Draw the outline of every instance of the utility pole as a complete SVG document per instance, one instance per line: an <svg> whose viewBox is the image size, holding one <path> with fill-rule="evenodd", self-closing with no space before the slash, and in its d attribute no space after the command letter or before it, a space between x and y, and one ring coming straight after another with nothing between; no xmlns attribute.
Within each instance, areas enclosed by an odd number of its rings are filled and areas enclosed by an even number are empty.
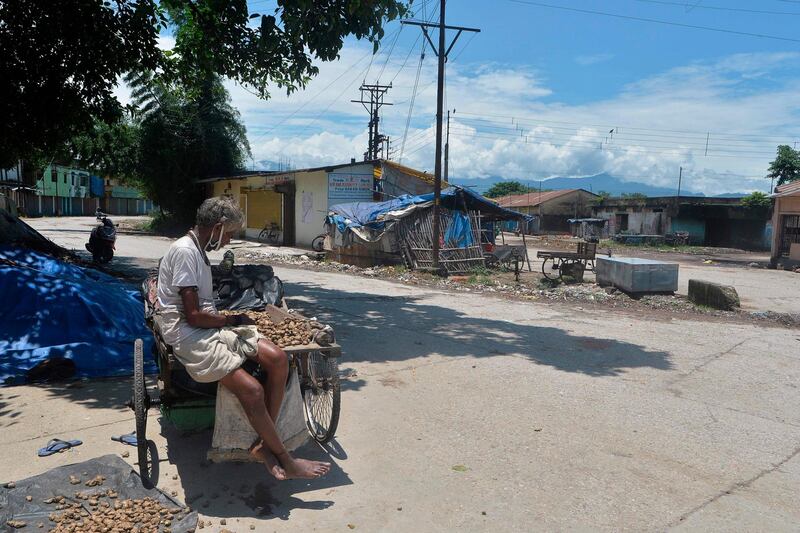
<svg viewBox="0 0 800 533"><path fill-rule="evenodd" d="M683 166L679 167L679 178L677 194L678 200L680 196L681 187L682 175L682 167Z"/></svg>
<svg viewBox="0 0 800 533"><path fill-rule="evenodd" d="M446 139L444 149L444 181L447 182L449 174L448 172L449 160L449 143L450 121L450 111L448 108L447 114L447 118ZM453 111L455 114L455 109Z"/></svg>
<svg viewBox="0 0 800 533"><path fill-rule="evenodd" d="M433 269L439 271L439 248L440 226L439 215L441 199L442 165L442 130L445 64L447 57L461 33L465 31L479 33L480 29L455 26L446 26L445 21L445 0L440 0L439 25L430 23L410 21L400 21L404 24L420 26L426 39L432 48L438 59L437 99L435 164L434 191L432 250ZM445 50L445 33L446 29L458 30L456 36ZM438 47L434 45L428 33L429 27L438 27Z"/></svg>
<svg viewBox="0 0 800 533"><path fill-rule="evenodd" d="M392 87L391 82L389 85L369 84L363 84L360 86L361 96L361 100L350 100L354 103L360 103L370 114L368 148L364 155L365 161L378 159L382 152L383 142L389 139L379 133L379 111L382 106L394 104L384 102L384 94ZM365 100L365 92L369 95L369 101Z"/></svg>

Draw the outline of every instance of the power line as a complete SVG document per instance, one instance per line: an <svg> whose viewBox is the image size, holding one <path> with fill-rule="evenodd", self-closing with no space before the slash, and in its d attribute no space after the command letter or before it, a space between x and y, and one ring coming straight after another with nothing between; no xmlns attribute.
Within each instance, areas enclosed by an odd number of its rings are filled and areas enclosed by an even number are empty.
<svg viewBox="0 0 800 533"><path fill-rule="evenodd" d="M320 96L324 94L337 82L347 74L355 67L370 55L374 58L374 53L370 50L343 71L343 72L327 85L319 92L298 107L295 111L288 115L282 120L275 124L266 131L254 139L254 143L260 140L298 113L310 103ZM395 32L398 34L402 29L401 25ZM349 88L353 82L352 82L346 86ZM330 108L330 104L326 109Z"/></svg>
<svg viewBox="0 0 800 533"><path fill-rule="evenodd" d="M767 10L759 10L743 8L736 8L717 6L710 6L701 4L691 6L692 9L700 9L722 11L747 13L756 14L783 15L796 16L800 15L800 12L771 11ZM686 3L663 0L636 0L638 2L687 8Z"/></svg>
<svg viewBox="0 0 800 533"><path fill-rule="evenodd" d="M583 147L603 151L620 151L659 154L674 154L677 152L688 152L693 153L691 149L678 147L671 149L655 149L631 145L624 145L605 144L601 142L595 142L575 140L558 144L551 141L543 140L532 142L525 142L524 138L517 137L513 138L500 138L496 135L483 135L479 133L465 133L458 131L454 132L450 131L456 136L475 138L483 138L517 144L548 144L556 148ZM763 161L767 156L758 157L752 156L739 156L731 154L721 154L709 153L706 157L720 157L727 158L756 160Z"/></svg>
<svg viewBox="0 0 800 533"><path fill-rule="evenodd" d="M391 84L399 75L405 67L409 59L412 54L416 49L417 43L422 35L418 34L409 51L405 59L400 67L390 81Z"/></svg>
<svg viewBox="0 0 800 533"><path fill-rule="evenodd" d="M525 142L530 139L536 142L551 142L554 136L556 141L575 143L588 143L594 146L600 144L606 148L617 147L635 147L671 150L683 150L687 149L704 153L704 155L752 154L761 156L766 158L774 156L774 152L769 152L724 148L719 148L715 145L706 146L687 143L679 144L669 144L665 143L653 144L643 144L648 143L657 143L657 141L643 141L636 139L621 139L634 142L618 142L618 137L614 137L613 142L609 142L602 134L587 135L583 134L574 135L563 133L550 133L542 134L521 132L517 131L511 132L474 131L461 129L456 126L452 131L463 134L483 134L501 137L511 137L521 139Z"/></svg>
<svg viewBox="0 0 800 533"><path fill-rule="evenodd" d="M405 128L401 145L399 162L402 163L407 135L413 110L414 103L416 96L422 66L425 56L426 41L422 40L421 52L415 82L409 106Z"/></svg>
<svg viewBox="0 0 800 533"><path fill-rule="evenodd" d="M401 24L401 29L396 35L391 45L389 50L385 61L379 73L377 78L377 82L380 83L380 79L387 66L390 59L393 51L397 42L402 31L403 26Z"/></svg>
<svg viewBox="0 0 800 533"><path fill-rule="evenodd" d="M611 132L612 140L617 141L618 139L634 141L645 143L668 143L672 145L678 143L695 147L716 149L720 145L731 148L741 149L752 148L759 148L758 144L768 144L771 155L776 144L763 141L752 142L741 140L714 139L712 144L710 134L702 139L698 138L640 133L626 133L622 128L612 128ZM487 128L511 131L515 135L537 135L544 134L568 136L591 136L580 129L543 125L532 125L536 127L541 126L550 130L561 130L559 131L529 131L518 129L519 121L514 128L505 125L492 123L488 121L459 117L458 122L474 128ZM475 120L483 122L489 122L489 124L470 124ZM582 129L591 129L591 135L598 135L594 129L586 127ZM736 146L731 143L747 143L747 146ZM601 132L598 137L601 139L607 136ZM766 148L762 146L760 153L765 153Z"/></svg>
<svg viewBox="0 0 800 533"><path fill-rule="evenodd" d="M612 124L584 124L573 122L539 119L528 119L525 117L518 117L514 115L493 114L485 113L472 113L468 111L459 111L459 115L468 115L480 117L494 117L510 119L519 122L541 122L573 125L587 127L586 126L608 128ZM676 133L695 134L700 136L704 139L708 131L662 129L627 126L623 126L619 129L629 130L650 131L670 133ZM729 136L745 138L751 138L778 139L784 141L788 138L794 138L794 135L785 135L777 136L735 133L720 133L710 132L716 136Z"/></svg>
<svg viewBox="0 0 800 533"><path fill-rule="evenodd" d="M763 34L752 33L713 27L688 24L662 20L618 14L578 8L548 4L529 0L507 0L510 2L527 5L567 11L636 21L701 30L759 38L800 43L800 39Z"/></svg>

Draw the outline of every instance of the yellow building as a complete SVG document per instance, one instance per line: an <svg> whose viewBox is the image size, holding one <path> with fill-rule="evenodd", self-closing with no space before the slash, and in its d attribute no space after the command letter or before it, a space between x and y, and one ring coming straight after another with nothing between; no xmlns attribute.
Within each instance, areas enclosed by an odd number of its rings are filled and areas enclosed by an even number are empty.
<svg viewBox="0 0 800 533"><path fill-rule="evenodd" d="M272 228L277 235L277 241L283 245L309 247L314 239L324 231L324 222L330 206L343 203L362 201L367 202L387 200L405 194L415 195L433 192L433 176L386 160L377 160L286 171L270 171L246 173L234 176L205 179L207 197L226 195L233 198L244 211L246 220L245 237L255 239L264 228Z"/></svg>
<svg viewBox="0 0 800 533"><path fill-rule="evenodd" d="M775 200L772 219L773 237L771 253L771 263L774 266L782 262L785 267L789 266L800 265L800 181L795 181L777 187L773 196Z"/></svg>

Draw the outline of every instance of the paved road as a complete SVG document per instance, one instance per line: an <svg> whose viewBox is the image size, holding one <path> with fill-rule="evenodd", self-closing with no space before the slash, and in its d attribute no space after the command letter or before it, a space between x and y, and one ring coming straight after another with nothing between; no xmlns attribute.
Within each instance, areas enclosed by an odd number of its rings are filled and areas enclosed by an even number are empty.
<svg viewBox="0 0 800 533"><path fill-rule="evenodd" d="M680 320L651 322L614 313L589 311L578 316L544 303L523 303L461 293L456 294L337 274L279 268L275 270L286 283L291 305L305 308L334 325L346 353L342 363L353 375L344 384L342 418L334 450L306 449L306 454L333 459L335 468L325 481L272 483L257 466L205 465L201 459L210 442L210 433L183 436L161 426L154 411L148 426L161 456L159 486L191 499L216 532L223 517L235 532L255 523L258 531L350 531L431 531L636 530L797 531L800 515L800 331ZM87 383L81 388L60 386L0 388L0 479L19 478L63 463L123 450L108 437L132 430L132 415L118 406L130 395L128 382L115 380ZM34 460L35 449L55 435L82 438L86 444L67 455ZM153 257L168 243L149 237L129 237L119 240L120 257L134 257L146 248Z"/></svg>

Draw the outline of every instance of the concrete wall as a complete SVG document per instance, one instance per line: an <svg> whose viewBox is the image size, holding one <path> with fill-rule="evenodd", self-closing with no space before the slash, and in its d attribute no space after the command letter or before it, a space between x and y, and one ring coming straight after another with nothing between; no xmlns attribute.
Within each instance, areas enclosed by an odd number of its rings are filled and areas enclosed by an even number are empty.
<svg viewBox="0 0 800 533"><path fill-rule="evenodd" d="M314 238L322 233L324 229L324 222L328 209L328 174L322 170L308 173L301 173L296 176L295 184L296 190L295 194L296 242L299 246L310 246Z"/></svg>
<svg viewBox="0 0 800 533"><path fill-rule="evenodd" d="M670 230L670 223L674 226L674 222L665 210L661 210L657 212L651 209L633 206L621 207L623 206L596 208L593 216L608 220L607 226L609 235L614 235L622 231L626 231L637 234L654 235L662 235ZM627 215L628 221L627 228L618 227L617 220L617 214L623 215Z"/></svg>

